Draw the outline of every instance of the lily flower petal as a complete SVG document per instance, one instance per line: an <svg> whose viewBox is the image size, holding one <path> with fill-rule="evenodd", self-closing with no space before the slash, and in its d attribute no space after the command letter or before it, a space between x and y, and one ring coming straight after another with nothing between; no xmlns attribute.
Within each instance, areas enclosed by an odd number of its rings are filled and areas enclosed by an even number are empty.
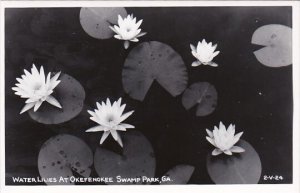
<svg viewBox="0 0 300 193"><path fill-rule="evenodd" d="M194 61L192 64L193 67L196 67L202 64L200 61Z"/></svg>
<svg viewBox="0 0 300 193"><path fill-rule="evenodd" d="M100 125L96 126L95 126L85 131L88 132L93 132L104 131L105 129L105 127Z"/></svg>
<svg viewBox="0 0 300 193"><path fill-rule="evenodd" d="M209 141L212 145L216 146L215 142L212 138L208 137L206 137L207 141Z"/></svg>
<svg viewBox="0 0 300 193"><path fill-rule="evenodd" d="M231 152L236 153L240 153L245 152L245 149L242 148L237 146L233 146L230 150Z"/></svg>
<svg viewBox="0 0 300 193"><path fill-rule="evenodd" d="M232 152L229 150L225 150L224 153L228 155L232 155Z"/></svg>
<svg viewBox="0 0 300 193"><path fill-rule="evenodd" d="M41 105L42 105L43 101L40 100L36 102L34 108L34 112L36 112Z"/></svg>
<svg viewBox="0 0 300 193"><path fill-rule="evenodd" d="M218 63L217 65L215 62L209 62L208 65L214 67L218 67Z"/></svg>
<svg viewBox="0 0 300 193"><path fill-rule="evenodd" d="M100 143L101 145L103 143L110 133L110 131L104 131L104 132L101 138Z"/></svg>
<svg viewBox="0 0 300 193"><path fill-rule="evenodd" d="M138 38L147 34L147 32L142 32L135 37Z"/></svg>
<svg viewBox="0 0 300 193"><path fill-rule="evenodd" d="M210 130L206 129L206 131L209 137L212 138L213 138L213 134Z"/></svg>
<svg viewBox="0 0 300 193"><path fill-rule="evenodd" d="M35 103L27 103L22 109L20 113L21 114L27 111L35 106Z"/></svg>
<svg viewBox="0 0 300 193"><path fill-rule="evenodd" d="M196 47L194 45L190 44L190 47L193 52L197 52L196 49Z"/></svg>
<svg viewBox="0 0 300 193"><path fill-rule="evenodd" d="M214 149L212 152L212 155L215 156L219 155L223 153L222 151L218 149Z"/></svg>
<svg viewBox="0 0 300 193"><path fill-rule="evenodd" d="M128 112L124 114L120 117L120 122L124 121L126 119L133 114L134 111L129 111L131 112Z"/></svg>
<svg viewBox="0 0 300 193"><path fill-rule="evenodd" d="M61 108L62 108L61 104L57 101L59 100L56 100L53 96L49 95L46 100L48 103L56 107Z"/></svg>
<svg viewBox="0 0 300 193"><path fill-rule="evenodd" d="M118 137L118 140L117 141L122 148L123 148L123 144L122 139L119 134L120 133L117 133Z"/></svg>
<svg viewBox="0 0 300 193"><path fill-rule="evenodd" d="M121 123L120 126L122 126L126 128L127 129L135 128L135 126L129 124L123 123Z"/></svg>

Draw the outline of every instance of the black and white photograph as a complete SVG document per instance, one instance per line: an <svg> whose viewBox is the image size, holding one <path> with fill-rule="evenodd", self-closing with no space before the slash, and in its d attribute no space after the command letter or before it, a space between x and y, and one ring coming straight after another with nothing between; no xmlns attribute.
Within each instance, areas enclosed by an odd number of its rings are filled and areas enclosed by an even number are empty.
<svg viewBox="0 0 300 193"><path fill-rule="evenodd" d="M119 185L131 185L141 189L154 186L171 187L193 187L194 192L201 187L244 187L271 185L275 189L282 186L291 187L291 193L299 191L299 128L296 103L295 74L299 60L294 49L299 47L299 38L295 39L295 33L299 36L299 20L295 21L295 9L299 10L299 3L281 4L227 4L223 2L212 4L174 4L166 1L152 5L146 3L128 4L117 3L82 6L66 2L60 6L56 4L26 4L1 5L2 27L1 58L1 121L1 187L13 188L58 187L86 187L90 188L115 187ZM126 186L121 186L126 192Z"/></svg>

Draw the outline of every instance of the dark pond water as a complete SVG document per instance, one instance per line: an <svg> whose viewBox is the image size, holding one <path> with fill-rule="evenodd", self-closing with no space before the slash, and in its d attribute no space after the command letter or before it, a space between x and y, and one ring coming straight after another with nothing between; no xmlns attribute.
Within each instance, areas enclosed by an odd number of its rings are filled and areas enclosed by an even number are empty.
<svg viewBox="0 0 300 193"><path fill-rule="evenodd" d="M213 148L205 139L205 128L211 129L221 121L227 125L234 123L238 131L244 131L243 139L249 142L259 154L262 164L262 177L259 183L292 183L292 118L293 114L292 85L292 66L277 68L267 67L258 62L252 52L260 47L251 44L252 33L259 27L268 24L281 24L292 27L292 9L287 7L191 7L189 8L126 8L127 12L143 19L142 29L149 33L139 41L158 41L168 44L181 55L187 67L189 79L188 85L200 81L207 81L214 85L218 93L218 105L213 113L204 117L195 117L195 109L186 111L181 102L181 95L173 97L155 82L142 102L130 98L123 89L121 72L124 62L129 52L137 44L132 44L128 50L124 50L122 42L115 39L102 40L94 39L84 32L79 21L80 8L17 8L5 10L5 78L6 82L5 103L6 184L13 184L10 176L38 177L37 156L42 145L47 139L60 133L67 133L78 136L86 142L94 153L102 133L88 134L84 131L94 125L85 110L95 108L95 102L108 98L115 99L122 97L128 111L134 109L135 113L126 121L132 124L148 138L152 145L156 156L156 175L160 176L173 167L179 164L190 164L196 168L189 182L193 184L213 184L206 169L206 156ZM14 94L11 89L15 82L15 78L20 76L24 68L29 69L33 62L38 65L44 65L47 71L60 70L76 78L82 85L86 91L85 108L79 116L64 124L48 126L35 122L26 114L18 115L25 102ZM218 49L222 52L213 60L220 65L216 68L203 66L192 68L191 63L195 60L190 52L189 44L204 39L218 43ZM263 175L283 175L284 181L263 181ZM110 137L103 146L121 151L117 144ZM61 57L63 62L56 62L56 57ZM93 168L92 176L98 176Z"/></svg>

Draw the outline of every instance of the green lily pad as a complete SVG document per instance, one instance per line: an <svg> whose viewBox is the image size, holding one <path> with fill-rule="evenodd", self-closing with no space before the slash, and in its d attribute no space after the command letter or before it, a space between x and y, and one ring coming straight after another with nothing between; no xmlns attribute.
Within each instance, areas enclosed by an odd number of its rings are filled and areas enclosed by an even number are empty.
<svg viewBox="0 0 300 193"><path fill-rule="evenodd" d="M100 147L97 148L95 153L94 160L94 164L97 174L101 177L113 177L120 176L123 178L140 178L141 176L154 177L156 164L154 155L152 147L150 143L146 138L146 137L139 132L135 131L126 131L122 137L124 147L122 155L120 155L104 148ZM133 182L119 182L115 179L111 184L133 184ZM137 184L141 184L142 180L136 183Z"/></svg>
<svg viewBox="0 0 300 193"><path fill-rule="evenodd" d="M59 124L70 120L78 115L81 111L84 105L85 93L84 89L78 81L72 77L66 74L61 74L59 78L61 81L58 86L54 90L54 95L56 99L61 103L62 109L55 107L51 105L46 102L43 103L39 109L35 112L32 110L29 111L29 114L32 119L40 123L47 124Z"/></svg>
<svg viewBox="0 0 300 193"><path fill-rule="evenodd" d="M163 43L155 41L151 41L149 42L144 42L132 49L127 58L125 62L124 67L122 74L122 78L124 90L133 98L140 101L143 101L154 80L155 80L174 97L181 94L185 89L187 85L188 77L186 67L182 58L178 53L169 46Z"/></svg>
<svg viewBox="0 0 300 193"><path fill-rule="evenodd" d="M194 166L186 165L178 165L176 166L167 172L164 176L168 177L172 180L170 181L165 181L160 183L161 185L172 184L187 184L191 177L195 169L195 167Z"/></svg>
<svg viewBox="0 0 300 193"><path fill-rule="evenodd" d="M80 11L80 22L82 27L87 34L94 38L101 39L107 39L111 38L114 34L114 32L108 27L113 24L117 24L118 19L118 15L120 15L124 18L127 14L125 8L119 7L82 7Z"/></svg>
<svg viewBox="0 0 300 193"><path fill-rule="evenodd" d="M73 176L73 171L80 175L84 177L89 177L91 172L90 168L93 162L93 154L89 147L85 142L78 138L74 136L65 134L61 134L51 138L44 143L39 153L38 158L38 166L39 172L42 178L49 179L56 178L56 182L49 180L46 184L50 185L75 184L69 181L59 181L60 177L67 178Z"/></svg>
<svg viewBox="0 0 300 193"><path fill-rule="evenodd" d="M218 98L217 92L214 86L211 84L207 82L198 82L193 84L188 88L186 89L182 97L182 103L184 107L188 110L197 105L197 109L196 114L198 116L205 116L210 114L216 109L217 103L217 96Z"/></svg>
<svg viewBox="0 0 300 193"><path fill-rule="evenodd" d="M271 67L278 67L287 66L292 64L292 28L283 25L275 24L269 24L271 25L266 25L259 28L255 31L252 37L251 43L263 46L265 47L253 52L259 62L266 66Z"/></svg>
<svg viewBox="0 0 300 193"><path fill-rule="evenodd" d="M258 154L252 146L247 142L243 140L240 140L237 145L238 146L244 148L245 152L238 154L233 154L232 156L224 155L224 154L217 156L212 156L210 153L207 158L207 168L209 175L213 181L217 184L257 184L260 180L262 169L261 162Z"/></svg>

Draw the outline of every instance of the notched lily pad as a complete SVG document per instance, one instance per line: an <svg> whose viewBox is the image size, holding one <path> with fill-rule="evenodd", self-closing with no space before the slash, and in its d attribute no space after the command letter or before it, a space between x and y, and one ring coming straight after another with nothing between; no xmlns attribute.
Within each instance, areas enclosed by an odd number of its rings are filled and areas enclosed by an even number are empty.
<svg viewBox="0 0 300 193"><path fill-rule="evenodd" d="M187 86L188 76L185 64L180 55L169 46L163 43L155 41L151 41L149 42L145 42L140 44L131 50L125 62L124 67L122 74L122 78L124 90L133 98L142 102L154 80L155 80L174 97L182 93Z"/></svg>
<svg viewBox="0 0 300 193"><path fill-rule="evenodd" d="M205 116L210 114L216 109L218 96L215 87L211 84L207 82L198 82L193 84L188 88L185 91L182 98L182 103L184 107L188 110L197 105L197 109L196 114L198 116Z"/></svg>
<svg viewBox="0 0 300 193"><path fill-rule="evenodd" d="M259 62L266 66L271 67L278 67L287 66L292 64L292 28L283 25L275 24L269 24L271 25L266 25L259 28L255 31L252 37L251 43L254 44L260 45L265 47L258 50L254 52L254 54Z"/></svg>
<svg viewBox="0 0 300 193"><path fill-rule="evenodd" d="M127 14L125 8L119 7L82 7L80 11L80 22L82 27L86 33L94 38L101 39L108 39L112 37L114 33L109 27L109 26L113 24L117 24L118 19L118 15L120 15L124 18Z"/></svg>
<svg viewBox="0 0 300 193"><path fill-rule="evenodd" d="M97 174L101 177L113 176L112 177L120 176L124 179L129 178L140 178L141 176L154 177L156 164L154 155L152 147L150 143L146 138L146 137L139 132L135 131L126 131L126 134L122 136L123 144L123 153L124 154L120 155L109 150L99 147L96 150L94 158L94 164ZM108 184L141 184L142 180L138 182L118 182L115 179L114 182Z"/></svg>
<svg viewBox="0 0 300 193"><path fill-rule="evenodd" d="M61 103L62 109L60 109L51 105L46 102L43 103L39 109L35 112L32 110L29 111L29 114L32 119L40 123L47 124L59 124L70 120L76 116L80 113L84 105L85 93L84 89L79 82L72 77L66 74L61 74L59 80L61 80L60 84L54 89L55 94L55 98Z"/></svg>
<svg viewBox="0 0 300 193"><path fill-rule="evenodd" d="M234 154L231 156L224 155L214 156L213 157L210 153L207 158L207 168L209 175L213 181L217 184L257 184L260 180L262 169L261 162L258 154L250 144L244 140L240 140L237 145L245 149L245 152L238 154Z"/></svg>
<svg viewBox="0 0 300 193"><path fill-rule="evenodd" d="M171 181L165 181L160 183L161 185L172 184L187 184L191 177L195 169L195 167L190 165L178 165L176 166L167 172L164 176L169 177Z"/></svg>
<svg viewBox="0 0 300 193"><path fill-rule="evenodd" d="M48 180L45 184L51 185L74 184L69 181L59 181L60 177L67 178L73 176L73 171L80 175L84 177L89 177L91 172L90 166L92 165L93 161L93 154L89 147L87 146L85 142L78 138L74 136L65 134L61 134L51 138L44 143L39 153L38 160L38 166L39 172L42 178L49 179L57 178L56 182Z"/></svg>

